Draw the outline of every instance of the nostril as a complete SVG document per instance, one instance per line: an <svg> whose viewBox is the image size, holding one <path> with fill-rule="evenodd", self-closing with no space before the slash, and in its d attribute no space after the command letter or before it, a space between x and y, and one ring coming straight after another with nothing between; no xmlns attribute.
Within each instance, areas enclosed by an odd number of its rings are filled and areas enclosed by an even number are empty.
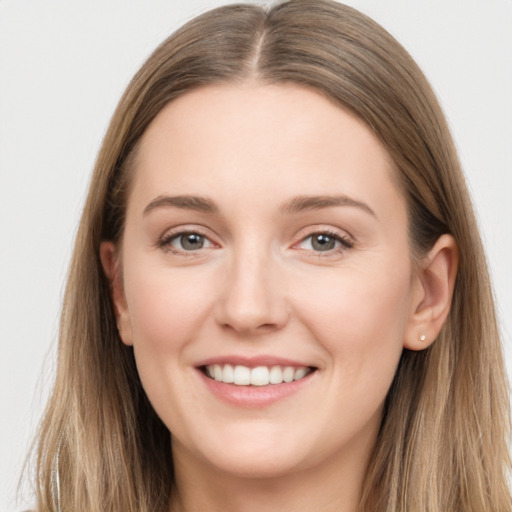
<svg viewBox="0 0 512 512"><path fill-rule="evenodd" d="M287 304L278 280L272 278L271 273L260 260L249 267L246 261L235 266L232 273L227 276L224 289L220 292L216 306L216 317L217 323L226 329L230 328L236 332L245 334L254 333L269 333L285 325L289 316ZM249 259L254 260L255 256L244 254Z"/></svg>
<svg viewBox="0 0 512 512"><path fill-rule="evenodd" d="M241 335L257 335L271 333L280 328L280 323L269 323L271 322L259 323L255 318L253 321L243 320L239 318L237 319L233 318L222 323L221 327L227 331L231 330L236 332Z"/></svg>

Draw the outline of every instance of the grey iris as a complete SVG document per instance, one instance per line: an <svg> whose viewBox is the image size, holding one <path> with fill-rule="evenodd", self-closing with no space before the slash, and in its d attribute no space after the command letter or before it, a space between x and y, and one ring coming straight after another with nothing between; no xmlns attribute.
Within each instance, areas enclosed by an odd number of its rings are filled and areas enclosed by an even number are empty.
<svg viewBox="0 0 512 512"><path fill-rule="evenodd" d="M326 234L320 234L312 236L312 246L314 250L319 251L327 251L335 248L335 242L336 242L335 238Z"/></svg>
<svg viewBox="0 0 512 512"><path fill-rule="evenodd" d="M204 244L204 237L196 233L190 233L180 236L181 240L180 241L183 249L188 250L194 250L201 249Z"/></svg>

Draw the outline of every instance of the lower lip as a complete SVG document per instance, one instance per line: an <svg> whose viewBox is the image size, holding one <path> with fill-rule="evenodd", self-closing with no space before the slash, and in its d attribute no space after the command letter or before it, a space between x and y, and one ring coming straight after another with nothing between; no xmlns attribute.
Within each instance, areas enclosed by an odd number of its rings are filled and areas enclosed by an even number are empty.
<svg viewBox="0 0 512 512"><path fill-rule="evenodd" d="M203 381L209 390L217 397L227 403L240 407L264 407L270 405L290 396L298 391L310 382L311 378L317 372L311 372L306 376L299 380L288 383L276 384L270 384L266 386L238 386L234 384L228 384L214 380L208 377L200 370L198 371Z"/></svg>

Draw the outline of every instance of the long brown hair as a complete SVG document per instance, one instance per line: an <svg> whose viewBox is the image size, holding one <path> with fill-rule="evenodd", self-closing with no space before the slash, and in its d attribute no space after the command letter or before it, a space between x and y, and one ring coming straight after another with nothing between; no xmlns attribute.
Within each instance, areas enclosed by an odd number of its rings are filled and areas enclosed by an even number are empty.
<svg viewBox="0 0 512 512"><path fill-rule="evenodd" d="M360 510L397 512L496 511L512 510L507 478L510 463L507 442L509 434L508 398L494 305L484 253L462 172L444 116L426 79L404 48L381 27L354 9L328 0L291 0L266 9L249 5L233 5L216 9L189 22L157 48L130 83L112 119L97 160L76 241L63 305L56 383L40 429L37 451L37 507L39 511L90 511L155 512L167 510L173 486L173 467L169 432L152 409L141 386L131 349L120 342L108 285L99 260L99 246L103 240L118 241L123 232L125 208L138 141L153 119L169 101L200 86L256 79L263 83L294 83L315 89L364 120L391 154L408 204L412 255L423 255L442 234L451 233L459 246L460 260L451 313L435 343L420 353L404 350L395 378L388 395L379 435L361 494Z"/></svg>

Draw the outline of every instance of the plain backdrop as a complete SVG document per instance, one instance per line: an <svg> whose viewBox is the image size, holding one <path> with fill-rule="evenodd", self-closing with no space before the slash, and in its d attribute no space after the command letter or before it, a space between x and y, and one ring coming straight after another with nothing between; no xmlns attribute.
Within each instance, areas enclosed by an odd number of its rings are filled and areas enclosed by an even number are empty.
<svg viewBox="0 0 512 512"><path fill-rule="evenodd" d="M73 239L94 159L111 114L130 78L157 44L188 19L223 2L212 0L111 0L70 1L66 0L0 0L0 512L18 511L31 504L29 492L16 503L15 492L21 468L53 379L60 302ZM512 0L352 0L347 2L380 22L410 51L430 80L447 115L466 172L484 238L493 277L510 372L512 368L512 267Z"/></svg>

